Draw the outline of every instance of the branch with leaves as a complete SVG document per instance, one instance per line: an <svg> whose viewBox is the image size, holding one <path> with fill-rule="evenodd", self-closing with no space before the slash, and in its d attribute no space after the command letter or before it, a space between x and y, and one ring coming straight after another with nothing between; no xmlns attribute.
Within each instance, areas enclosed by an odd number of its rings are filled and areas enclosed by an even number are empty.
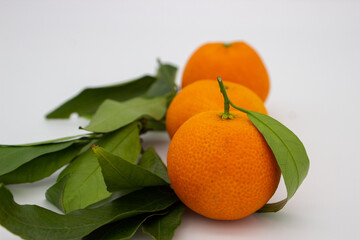
<svg viewBox="0 0 360 240"><path fill-rule="evenodd" d="M157 239L172 239L176 229L180 224L182 214L185 208L171 188L166 167L153 148L142 149L140 135L148 131L165 130L165 115L168 105L176 94L177 88L175 83L176 67L159 62L159 68L156 76L144 76L134 80L110 86L86 89L48 114L46 118L67 118L73 113L90 119L89 125L81 128L90 132L76 136L37 143L13 146L0 144L0 224L15 234L25 239L49 239L53 240L90 239L130 239L141 226L143 232ZM240 108L233 104L228 97L222 81L218 78L219 85L224 98L225 111L221 118L233 118L229 110L230 105L246 114L263 136L273 152L283 174L288 194L286 199L278 203L266 204L259 212L279 211L294 194L306 176L309 168L309 162L304 146L294 133L273 118L265 115ZM18 205L5 185L33 182L46 178L65 165L56 182L46 191L46 198L65 214L59 214L35 205Z"/></svg>

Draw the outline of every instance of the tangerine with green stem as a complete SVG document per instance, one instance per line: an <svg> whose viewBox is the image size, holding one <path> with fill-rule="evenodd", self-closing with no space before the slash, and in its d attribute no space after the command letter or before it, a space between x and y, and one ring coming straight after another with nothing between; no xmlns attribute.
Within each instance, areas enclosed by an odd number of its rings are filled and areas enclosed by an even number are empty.
<svg viewBox="0 0 360 240"><path fill-rule="evenodd" d="M230 111L229 101L225 90L223 94L225 101L223 114L216 111L208 111L197 114L185 122L174 135L169 147L167 160L168 172L172 188L183 203L194 211L209 218L221 220L231 220L243 218L257 211L267 203L276 190L279 183L281 172L274 156L266 141L245 114L235 114Z"/></svg>

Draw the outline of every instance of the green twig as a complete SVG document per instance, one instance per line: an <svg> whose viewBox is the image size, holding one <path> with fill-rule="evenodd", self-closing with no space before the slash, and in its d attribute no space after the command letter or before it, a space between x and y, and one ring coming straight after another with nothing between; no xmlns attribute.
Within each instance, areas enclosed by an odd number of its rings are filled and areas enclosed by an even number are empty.
<svg viewBox="0 0 360 240"><path fill-rule="evenodd" d="M230 113L229 110L230 105L236 109L245 113L248 113L249 111L233 104L230 100L227 94L225 87L221 78L222 77L217 77L217 81L218 81L220 87L220 91L222 94L224 98L224 113L220 113L219 116L221 116L223 120L229 119L233 119L234 118L234 114Z"/></svg>

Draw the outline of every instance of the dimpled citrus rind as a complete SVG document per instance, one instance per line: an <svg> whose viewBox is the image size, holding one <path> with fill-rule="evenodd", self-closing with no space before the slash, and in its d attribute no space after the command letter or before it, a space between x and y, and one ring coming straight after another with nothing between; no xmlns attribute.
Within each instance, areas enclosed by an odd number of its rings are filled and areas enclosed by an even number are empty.
<svg viewBox="0 0 360 240"><path fill-rule="evenodd" d="M167 162L169 176L172 188L184 204L194 211L206 217L221 220L231 220L243 218L255 212L268 202L276 190L280 179L280 170L270 149L262 136L245 115L237 115L234 120L223 120L214 112L204 112L196 115L183 124L176 133L169 147Z"/></svg>

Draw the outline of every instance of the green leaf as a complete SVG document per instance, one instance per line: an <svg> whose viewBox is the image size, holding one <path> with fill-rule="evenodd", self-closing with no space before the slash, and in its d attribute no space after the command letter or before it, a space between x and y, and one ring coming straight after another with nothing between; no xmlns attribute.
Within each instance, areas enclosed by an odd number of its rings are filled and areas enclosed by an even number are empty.
<svg viewBox="0 0 360 240"><path fill-rule="evenodd" d="M168 212L158 212L153 214L144 214L129 218L108 224L96 230L87 236L82 239L84 240L117 240L130 239L136 232L143 222L150 217L166 214Z"/></svg>
<svg viewBox="0 0 360 240"><path fill-rule="evenodd" d="M143 232L147 233L152 236L155 240L170 240L173 238L176 228L180 225L181 221L181 217L185 208L185 207L182 203L178 203L170 208L169 212L165 215L163 216L156 216L152 217L145 221L143 225Z"/></svg>
<svg viewBox="0 0 360 240"><path fill-rule="evenodd" d="M264 137L267 143L270 147L277 161L282 173L287 191L287 199L277 203L265 205L259 212L272 212L280 210L295 193L307 175L309 168L309 160L305 149L302 143L297 136L281 123L274 119L266 115L251 111L249 111L247 115L251 121Z"/></svg>
<svg viewBox="0 0 360 240"><path fill-rule="evenodd" d="M117 156L110 153L103 148L97 146L93 146L92 149L100 164L102 172L108 191L112 192L121 190L126 189L133 189L152 186L168 185L168 183L146 168L127 161Z"/></svg>
<svg viewBox="0 0 360 240"><path fill-rule="evenodd" d="M51 187L46 191L46 196L47 200L53 204L59 209L63 212L65 212L64 203L64 192L66 184L71 175L71 173L68 174L64 176L60 179Z"/></svg>
<svg viewBox="0 0 360 240"><path fill-rule="evenodd" d="M101 200L95 203L90 205L87 207L85 208L90 209L97 208L101 206L110 202L114 201L114 200L124 196L132 192L139 190L140 189L128 189L120 191L119 191L112 193L111 194L108 198Z"/></svg>
<svg viewBox="0 0 360 240"><path fill-rule="evenodd" d="M75 142L72 141L63 142L50 144L41 145L27 146L0 146L0 176L10 172L16 169L22 165L35 159L36 158L46 154L59 151L69 147Z"/></svg>
<svg viewBox="0 0 360 240"><path fill-rule="evenodd" d="M78 135L65 137L37 142L23 144L11 145L0 144L0 148L5 147L24 147L37 146L54 144L58 143L71 142L69 141L78 142L85 142L90 140L88 139L96 138L96 137L101 134L89 133L85 133L87 134L80 134Z"/></svg>
<svg viewBox="0 0 360 240"><path fill-rule="evenodd" d="M265 204L262 208L257 211L257 212L261 213L272 212L276 212L282 209L286 204L288 200L287 198L285 199L284 199L280 201L275 203L271 203Z"/></svg>
<svg viewBox="0 0 360 240"><path fill-rule="evenodd" d="M154 97L168 95L169 93L176 94L177 90L177 87L175 83L177 68L174 66L167 64L162 64L158 59L159 67L157 77L157 79L151 86L146 93L147 96Z"/></svg>
<svg viewBox="0 0 360 240"><path fill-rule="evenodd" d="M143 154L140 160L139 161L138 165L146 169L147 169L162 179L166 182L170 184L170 181L168 175L166 166L164 164L160 158L152 147L149 147Z"/></svg>
<svg viewBox="0 0 360 240"><path fill-rule="evenodd" d="M142 133L144 133L148 131L164 131L166 130L166 126L165 119L159 120L154 120L150 118L145 116L145 117L141 119L142 129Z"/></svg>
<svg viewBox="0 0 360 240"><path fill-rule="evenodd" d="M175 78L177 69L175 66L168 64L163 64L159 62L159 69L156 78L150 76L146 76L130 81L114 85L102 87L90 88L85 89L77 95L64 103L46 116L48 118L68 118L73 113L77 113L81 116L86 117L92 116L103 102L108 99L121 102L142 96L146 96L153 97L166 95L170 93L175 95L176 91Z"/></svg>
<svg viewBox="0 0 360 240"><path fill-rule="evenodd" d="M1 176L0 177L0 183L8 184L31 183L40 180L49 176L75 158L76 156L84 146L84 144L74 144L64 149L56 152L45 154L34 159L33 160L22 165L13 171Z"/></svg>
<svg viewBox="0 0 360 240"><path fill-rule="evenodd" d="M156 120L161 120L165 116L166 110L166 97L160 97L156 98L148 99L140 98L136 98L129 100L125 102L118 102L111 100L107 100L100 106L98 110L93 117L89 125L83 129L94 132L102 132L104 133L113 131L122 127L132 122L145 116L149 116Z"/></svg>
<svg viewBox="0 0 360 240"><path fill-rule="evenodd" d="M75 210L84 208L91 204L106 198L110 196L110 193L106 190L106 186L103 179L99 165L90 150L88 150L76 159L66 168L60 174L56 184L49 188L62 193L57 196L62 196L62 199L56 200L54 203L54 199L47 199L55 205L59 202L63 205L60 209L67 213L71 212ZM64 186L58 183L64 176L69 174L71 175Z"/></svg>
<svg viewBox="0 0 360 240"><path fill-rule="evenodd" d="M89 234L100 227L112 222L139 215L145 213L149 213L161 211L174 204L178 199L174 193L168 188L143 189L124 196L100 207L93 209L82 209L66 215L57 214L46 209L33 205L19 205L14 201L11 193L4 186L0 184L0 224L11 232L25 239L34 240L72 240L79 239Z"/></svg>
<svg viewBox="0 0 360 240"><path fill-rule="evenodd" d="M63 198L62 203L66 213L79 209L85 208L87 206L110 196L110 192L107 191L98 161L90 148L78 157L66 168L62 172L59 176L58 181L64 176L71 173L71 176L68 180L62 194ZM115 132L108 134L99 140L96 144L103 147L108 151L130 162L136 162L140 153L141 148L140 143L138 124L135 122ZM59 200L47 199L55 205ZM58 185L59 188L62 185Z"/></svg>
<svg viewBox="0 0 360 240"><path fill-rule="evenodd" d="M148 90L150 86L154 83L156 79L150 76L145 76L138 79L131 81L119 84L104 87L90 88L85 89L77 95L64 103L60 106L51 112L46 116L48 119L57 118L68 118L71 114L76 112L81 116L90 116L94 114L103 101L107 99L111 99L117 101L124 101L140 96L144 95Z"/></svg>

